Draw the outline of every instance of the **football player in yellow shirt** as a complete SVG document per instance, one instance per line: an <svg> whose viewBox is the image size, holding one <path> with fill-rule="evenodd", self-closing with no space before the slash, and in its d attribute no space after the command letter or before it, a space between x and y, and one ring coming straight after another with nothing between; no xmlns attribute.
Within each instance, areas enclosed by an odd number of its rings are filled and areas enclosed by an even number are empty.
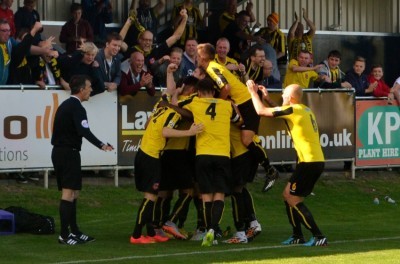
<svg viewBox="0 0 400 264"><path fill-rule="evenodd" d="M196 175L203 202L204 214L205 221L208 231L202 242L202 246L211 246L214 241L214 231L219 228L219 224L224 210L224 202L225 194L230 192L232 176L231 172L230 149L230 127L231 123L241 122L240 115L235 111L231 102L214 97L215 90L213 86L213 82L210 79L206 78L197 82L198 97L194 97L192 101L182 108L189 110L193 114L194 122L203 124L204 128L203 132L196 135L196 159L195 163Z"/></svg>
<svg viewBox="0 0 400 264"><path fill-rule="evenodd" d="M271 101L264 86L257 86L251 79L247 84L248 89L251 94L253 103L258 114L262 116L280 118L286 121L287 128L291 136L297 155L298 162L294 171L290 179L283 192L286 208L288 218L293 228L293 235L289 238L281 243L286 245L293 244L302 244L306 246L325 246L328 244L327 239L322 233L316 223L310 211L305 205L304 200L311 193L316 182L319 178L323 171L325 162L324 156L320 142L318 127L315 116L311 109L301 103L303 94L302 88L298 85L294 84L286 87L282 95L283 102L281 107L265 107L257 94L258 90L262 91L263 97L267 102ZM306 243L301 228L301 224L311 231L313 237Z"/></svg>
<svg viewBox="0 0 400 264"><path fill-rule="evenodd" d="M251 97L244 83L243 83L224 66L214 61L215 57L215 47L209 43L204 43L197 46L198 56L198 65L205 69L209 77L213 80L217 87L218 97L224 99L230 98L237 106L244 121L241 127L241 138L243 143L251 152L257 160L264 168L266 172L266 180L262 191L268 191L273 185L279 174L277 170L271 165L268 157L265 151L259 142L253 141L254 137L258 132L260 118L257 114L251 101Z"/></svg>
<svg viewBox="0 0 400 264"><path fill-rule="evenodd" d="M203 128L203 124L193 124L188 130L179 130L175 129L181 117L182 116L169 107L159 107L153 113L142 138L141 144L134 161L135 171L135 182L137 190L144 193L144 198L139 208L135 226L130 239L130 243L135 244L145 244L157 242L164 242L166 238L156 235L153 225L152 227L154 206L157 198L161 176L161 166L160 155L166 144L166 138L173 137L183 137L192 136L202 132ZM146 226L148 236L142 236L142 228Z"/></svg>

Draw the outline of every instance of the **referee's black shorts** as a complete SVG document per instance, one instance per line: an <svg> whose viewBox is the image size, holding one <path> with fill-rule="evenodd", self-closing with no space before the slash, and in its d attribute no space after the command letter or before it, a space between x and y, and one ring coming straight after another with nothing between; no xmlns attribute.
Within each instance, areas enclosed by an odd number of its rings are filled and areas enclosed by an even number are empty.
<svg viewBox="0 0 400 264"><path fill-rule="evenodd" d="M135 170L135 181L136 189L141 192L145 192L157 195L159 190L159 186L161 178L161 160L150 156L145 153L139 148L135 158L134 164Z"/></svg>
<svg viewBox="0 0 400 264"><path fill-rule="evenodd" d="M68 147L53 147L51 157L57 180L57 185L59 190L65 189L78 190L82 189L81 161L80 153L79 150Z"/></svg>
<svg viewBox="0 0 400 264"><path fill-rule="evenodd" d="M250 130L258 134L259 125L260 121L260 117L257 113L255 109L251 99L237 106L243 119L243 123L241 127L241 130Z"/></svg>
<svg viewBox="0 0 400 264"><path fill-rule="evenodd" d="M289 181L290 183L290 193L296 196L305 197L309 195L312 191L316 182L319 178L323 171L325 163L323 162L301 162L297 164L296 163L296 167Z"/></svg>

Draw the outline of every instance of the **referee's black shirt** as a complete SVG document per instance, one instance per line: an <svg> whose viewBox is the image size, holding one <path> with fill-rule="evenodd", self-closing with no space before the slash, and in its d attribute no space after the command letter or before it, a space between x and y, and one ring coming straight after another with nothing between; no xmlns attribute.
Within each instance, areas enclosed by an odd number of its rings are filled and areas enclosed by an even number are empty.
<svg viewBox="0 0 400 264"><path fill-rule="evenodd" d="M54 147L69 147L74 149L81 150L82 141L82 137L85 137L91 143L99 148L101 148L103 144L100 140L95 137L90 130L86 112L79 99L73 96L63 102L59 107L56 113L54 122L53 131L51 142Z"/></svg>

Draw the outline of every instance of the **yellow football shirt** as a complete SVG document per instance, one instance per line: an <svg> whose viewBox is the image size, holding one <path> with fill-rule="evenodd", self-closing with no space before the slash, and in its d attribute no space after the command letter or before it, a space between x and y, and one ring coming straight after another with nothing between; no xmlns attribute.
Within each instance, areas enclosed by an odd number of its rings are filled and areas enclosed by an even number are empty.
<svg viewBox="0 0 400 264"><path fill-rule="evenodd" d="M230 132L230 138L231 154L231 158L234 158L239 156L249 151L246 146L242 143L241 135L241 131L239 127L235 125L231 125Z"/></svg>
<svg viewBox="0 0 400 264"><path fill-rule="evenodd" d="M178 122L181 118L181 115L176 112L172 109L167 107L158 107L152 115L150 120L143 135L140 147L141 150L148 155L155 158L159 158L161 152L164 148L167 140L162 134L163 127L176 128Z"/></svg>
<svg viewBox="0 0 400 264"><path fill-rule="evenodd" d="M273 113L274 117L285 119L287 127L291 135L298 158L298 162L320 162L324 161L324 155L320 143L318 127L315 116L310 108L302 104L294 104L296 105L275 107Z"/></svg>
<svg viewBox="0 0 400 264"><path fill-rule="evenodd" d="M215 56L215 60L217 63L226 67L227 64L231 64L238 65L238 63L235 59L228 57L226 57L226 61L225 63L221 62L218 58L218 57L217 53ZM236 77L240 79L240 77L238 73L236 72L238 71L232 71L230 72L236 76Z"/></svg>
<svg viewBox="0 0 400 264"><path fill-rule="evenodd" d="M184 108L192 112L194 117L194 121L196 124L201 123L204 125L204 131L196 136L196 155L213 155L230 157L230 125L233 113L231 102L217 98L202 98L194 97L191 103L184 106Z"/></svg>
<svg viewBox="0 0 400 264"><path fill-rule="evenodd" d="M286 87L291 84L298 84L303 88L308 88L311 80L314 81L318 78L318 73L312 70L303 72L295 72L290 68L293 66L299 66L298 61L294 59L292 59L289 64L284 81L284 87Z"/></svg>
<svg viewBox="0 0 400 264"><path fill-rule="evenodd" d="M245 84L244 84L233 74L228 70L225 66L221 65L214 61L210 61L210 62L206 70L207 73L216 84L221 90L225 85L229 84L230 88L230 95L235 104L239 105L251 99L251 97Z"/></svg>
<svg viewBox="0 0 400 264"><path fill-rule="evenodd" d="M165 147L164 150L187 150L189 146L190 138L191 137L174 137L168 139ZM182 119L179 123L176 129L181 130L185 130L189 129L193 122L190 121L186 119ZM184 96L181 95L177 98L180 102L188 100L193 96ZM178 104L179 106L179 101Z"/></svg>

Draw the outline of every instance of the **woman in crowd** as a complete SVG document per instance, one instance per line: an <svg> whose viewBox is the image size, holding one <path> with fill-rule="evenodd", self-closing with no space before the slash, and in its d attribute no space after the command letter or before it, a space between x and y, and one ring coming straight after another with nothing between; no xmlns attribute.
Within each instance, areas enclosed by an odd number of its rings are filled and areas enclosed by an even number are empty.
<svg viewBox="0 0 400 264"><path fill-rule="evenodd" d="M99 65L97 61L95 61L96 54L98 53L98 49L94 43L90 42L86 42L81 45L79 49L70 56L66 56L60 60L61 68L65 80L69 82L71 76L78 74L82 74L87 75L91 78L92 90L91 96L101 93L105 91L105 87L100 75Z"/></svg>

